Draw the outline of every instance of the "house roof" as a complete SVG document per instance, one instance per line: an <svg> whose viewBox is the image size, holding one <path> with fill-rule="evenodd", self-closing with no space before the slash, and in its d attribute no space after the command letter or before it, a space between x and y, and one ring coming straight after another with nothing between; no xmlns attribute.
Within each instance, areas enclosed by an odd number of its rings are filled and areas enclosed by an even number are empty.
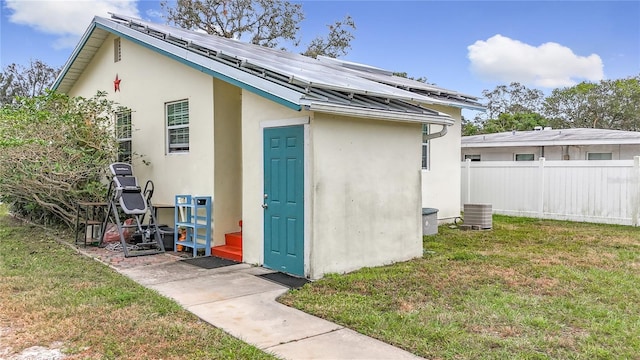
<svg viewBox="0 0 640 360"><path fill-rule="evenodd" d="M546 128L542 130L504 132L491 134L468 136L462 137L461 143L463 148L494 147L514 147L537 146L585 145L631 144L640 144L640 132L602 129L581 128L561 129L554 129Z"/></svg>
<svg viewBox="0 0 640 360"><path fill-rule="evenodd" d="M449 125L454 122L449 115L428 108L429 105L440 105L481 110L485 109L475 97L392 75L391 72L365 65L322 57L315 59L298 54L263 47L239 41L158 24L120 15L113 15L109 18L95 17L54 83L54 89L65 92L70 90L86 68L109 34L120 36L210 75L270 99L295 110L306 110L362 117Z"/></svg>

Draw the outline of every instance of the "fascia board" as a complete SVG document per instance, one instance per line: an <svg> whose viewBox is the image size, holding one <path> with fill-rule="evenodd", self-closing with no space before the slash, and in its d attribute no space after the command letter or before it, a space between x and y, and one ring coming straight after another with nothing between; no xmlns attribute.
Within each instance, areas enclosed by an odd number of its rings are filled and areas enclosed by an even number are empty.
<svg viewBox="0 0 640 360"><path fill-rule="evenodd" d="M312 102L305 105L305 109L316 112L337 115L371 119L393 121L417 123L443 125L450 126L455 124L454 120L446 114L440 113L437 115L433 115L410 113L364 108L357 108L332 104L320 103L314 103Z"/></svg>
<svg viewBox="0 0 640 360"><path fill-rule="evenodd" d="M617 139L605 140L599 139L601 140L585 140L563 141L529 142L492 142L470 143L465 143L463 139L461 146L463 148L480 148L503 147L520 147L543 146L557 146L600 145L640 145L640 139Z"/></svg>
<svg viewBox="0 0 640 360"><path fill-rule="evenodd" d="M86 43L92 35L96 27L96 22L97 16L93 20L81 38L78 44L63 67L61 71L58 75L52 87L52 90L57 90L60 85L62 81L84 47Z"/></svg>
<svg viewBox="0 0 640 360"><path fill-rule="evenodd" d="M449 106L457 108L471 110L484 112L486 111L486 107L481 105L472 105L458 102L454 101L447 101L447 106Z"/></svg>

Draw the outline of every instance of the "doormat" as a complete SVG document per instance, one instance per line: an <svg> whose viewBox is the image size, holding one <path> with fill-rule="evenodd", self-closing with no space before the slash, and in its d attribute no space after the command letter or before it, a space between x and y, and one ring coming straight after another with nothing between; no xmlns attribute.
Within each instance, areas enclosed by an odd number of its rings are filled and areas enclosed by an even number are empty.
<svg viewBox="0 0 640 360"><path fill-rule="evenodd" d="M259 275L258 276L287 287L293 289L298 289L305 285L305 284L310 282L310 280L303 278L295 277L284 273L278 272L273 272L275 273L270 273Z"/></svg>
<svg viewBox="0 0 640 360"><path fill-rule="evenodd" d="M211 269L223 267L238 264L240 263L233 260L225 259L214 256L207 256L205 257L199 257L183 260L183 262L199 267L206 269Z"/></svg>

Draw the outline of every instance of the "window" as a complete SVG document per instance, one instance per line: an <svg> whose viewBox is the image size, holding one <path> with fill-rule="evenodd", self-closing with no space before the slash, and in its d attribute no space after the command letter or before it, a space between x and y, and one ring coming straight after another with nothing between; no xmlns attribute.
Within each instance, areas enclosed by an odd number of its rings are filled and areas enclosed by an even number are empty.
<svg viewBox="0 0 640 360"><path fill-rule="evenodd" d="M612 160L612 153L587 153L587 160Z"/></svg>
<svg viewBox="0 0 640 360"><path fill-rule="evenodd" d="M119 62L121 59L121 40L119 37L114 39L114 62Z"/></svg>
<svg viewBox="0 0 640 360"><path fill-rule="evenodd" d="M535 159L534 154L515 154L515 161L534 161Z"/></svg>
<svg viewBox="0 0 640 360"><path fill-rule="evenodd" d="M168 153L189 152L189 112L188 99L176 102L166 103L167 135L167 149Z"/></svg>
<svg viewBox="0 0 640 360"><path fill-rule="evenodd" d="M429 133L429 125L427 124L423 124L422 127L422 139L423 137L422 144L422 169L428 170L430 166L430 164L429 141L425 139L426 137Z"/></svg>
<svg viewBox="0 0 640 360"><path fill-rule="evenodd" d="M116 126L115 130L116 134L116 138L118 143L118 162L124 162L131 163L132 149L132 132L131 111L122 112L116 113Z"/></svg>
<svg viewBox="0 0 640 360"><path fill-rule="evenodd" d="M478 154L470 154L468 155L464 155L464 158L465 160L470 159L472 161L481 161L481 156Z"/></svg>

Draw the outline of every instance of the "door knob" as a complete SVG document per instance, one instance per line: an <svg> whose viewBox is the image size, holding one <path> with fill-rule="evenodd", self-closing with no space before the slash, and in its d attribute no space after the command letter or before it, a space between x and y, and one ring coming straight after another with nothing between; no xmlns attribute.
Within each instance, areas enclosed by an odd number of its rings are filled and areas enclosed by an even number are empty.
<svg viewBox="0 0 640 360"><path fill-rule="evenodd" d="M264 203L261 205L263 208L263 209L267 209L268 208L268 204Z"/></svg>

